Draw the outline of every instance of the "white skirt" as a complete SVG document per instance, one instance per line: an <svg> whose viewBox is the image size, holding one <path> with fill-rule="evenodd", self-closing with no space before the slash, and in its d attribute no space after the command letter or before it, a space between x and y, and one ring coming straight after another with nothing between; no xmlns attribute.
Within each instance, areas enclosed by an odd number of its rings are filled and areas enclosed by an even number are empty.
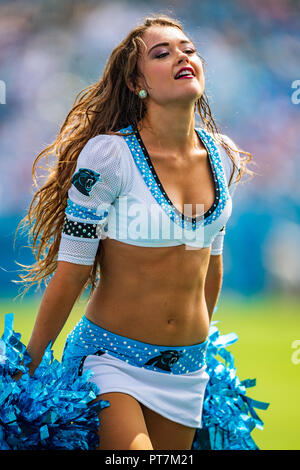
<svg viewBox="0 0 300 470"><path fill-rule="evenodd" d="M130 395L147 407L170 420L192 428L201 428L202 411L205 389L210 376L205 372L206 364L200 370L185 374L169 374L134 366L107 353L105 353L100 356L92 355L87 356L84 362L82 371L92 370L93 376L89 380L97 385L101 394L111 392L122 392Z"/></svg>

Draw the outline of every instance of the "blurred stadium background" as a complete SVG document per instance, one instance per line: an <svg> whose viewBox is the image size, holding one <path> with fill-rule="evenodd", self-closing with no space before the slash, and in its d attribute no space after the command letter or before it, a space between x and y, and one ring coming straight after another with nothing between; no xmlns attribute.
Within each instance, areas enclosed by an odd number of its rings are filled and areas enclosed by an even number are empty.
<svg viewBox="0 0 300 470"><path fill-rule="evenodd" d="M257 377L257 387L248 395L271 403L269 410L259 413L265 423L265 430L253 433L261 449L300 449L299 419L300 355L293 347L294 340L300 340L300 188L299 181L300 159L300 94L293 86L300 80L299 59L300 55L299 0L201 0L163 1L41 0L11 1L0 1L0 241L1 251L0 274L1 316L0 331L3 331L5 313L13 311L15 315L15 329L21 332L24 343L28 341L42 293L31 290L24 300L15 299L19 289L11 281L18 278L16 261L25 264L33 262L26 237L18 236L14 249L13 242L17 224L25 214L32 195L31 166L36 155L54 139L78 92L97 80L113 47L123 39L127 32L148 14L163 12L181 20L187 34L191 36L206 61L206 90L214 116L222 132L229 135L243 149L252 153L255 164L250 167L259 174L240 187L235 195L233 214L228 224L224 252L224 283L215 318L219 320L221 332L235 331L241 339L230 348L234 352L239 378ZM83 313L84 300L74 307L74 311L55 346L55 354L59 358L67 332Z"/></svg>

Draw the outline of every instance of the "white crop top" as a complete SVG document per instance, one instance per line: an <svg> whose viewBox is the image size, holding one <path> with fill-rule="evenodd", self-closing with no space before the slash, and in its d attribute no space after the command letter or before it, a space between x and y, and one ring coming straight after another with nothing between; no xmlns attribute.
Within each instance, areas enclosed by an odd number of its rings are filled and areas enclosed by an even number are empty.
<svg viewBox="0 0 300 470"><path fill-rule="evenodd" d="M228 183L234 168L233 163L223 147L217 143L205 129L195 129L207 151L215 185L215 200L211 208L204 213L203 204L196 204L196 213L203 215L192 217L191 204L185 204L184 215L173 205L160 181L138 131L129 126L121 131L123 136L101 134L89 140L80 153L78 159L76 169L72 177L72 184L68 193L68 200L58 256L58 261L66 261L78 264L93 265L100 240L108 237L124 243L145 247L165 247L185 244L189 249L198 249L211 246L211 255L222 254L225 226L232 212L232 196L235 186L236 169L229 189ZM236 149L234 143L228 137L223 136L232 147ZM239 152L235 150L236 162L239 170Z"/></svg>

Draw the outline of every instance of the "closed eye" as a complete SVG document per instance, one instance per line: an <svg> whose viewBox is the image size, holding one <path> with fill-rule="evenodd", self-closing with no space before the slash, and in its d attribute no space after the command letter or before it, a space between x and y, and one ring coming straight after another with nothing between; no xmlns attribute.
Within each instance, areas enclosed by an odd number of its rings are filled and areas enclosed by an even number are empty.
<svg viewBox="0 0 300 470"><path fill-rule="evenodd" d="M154 57L159 59L164 57L168 55L169 53L167 52L165 52L160 54ZM182 51L188 54L192 54L196 53L196 50L195 50L189 49L191 50Z"/></svg>
<svg viewBox="0 0 300 470"><path fill-rule="evenodd" d="M161 58L166 56L167 54L168 56L168 52L167 52L160 54L154 57L157 58Z"/></svg>

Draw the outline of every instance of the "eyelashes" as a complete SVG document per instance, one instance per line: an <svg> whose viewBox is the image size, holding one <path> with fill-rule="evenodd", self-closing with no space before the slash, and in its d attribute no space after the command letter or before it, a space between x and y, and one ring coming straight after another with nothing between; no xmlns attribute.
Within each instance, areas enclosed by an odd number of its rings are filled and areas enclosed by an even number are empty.
<svg viewBox="0 0 300 470"><path fill-rule="evenodd" d="M154 58L160 58L164 57L168 55L168 52L164 52L166 53L162 53L155 56Z"/></svg>
<svg viewBox="0 0 300 470"><path fill-rule="evenodd" d="M163 53L159 53L153 57L159 59L164 57L168 55L170 53L168 52L161 52ZM197 52L195 49L189 49L185 51L182 51L189 54L193 54Z"/></svg>

